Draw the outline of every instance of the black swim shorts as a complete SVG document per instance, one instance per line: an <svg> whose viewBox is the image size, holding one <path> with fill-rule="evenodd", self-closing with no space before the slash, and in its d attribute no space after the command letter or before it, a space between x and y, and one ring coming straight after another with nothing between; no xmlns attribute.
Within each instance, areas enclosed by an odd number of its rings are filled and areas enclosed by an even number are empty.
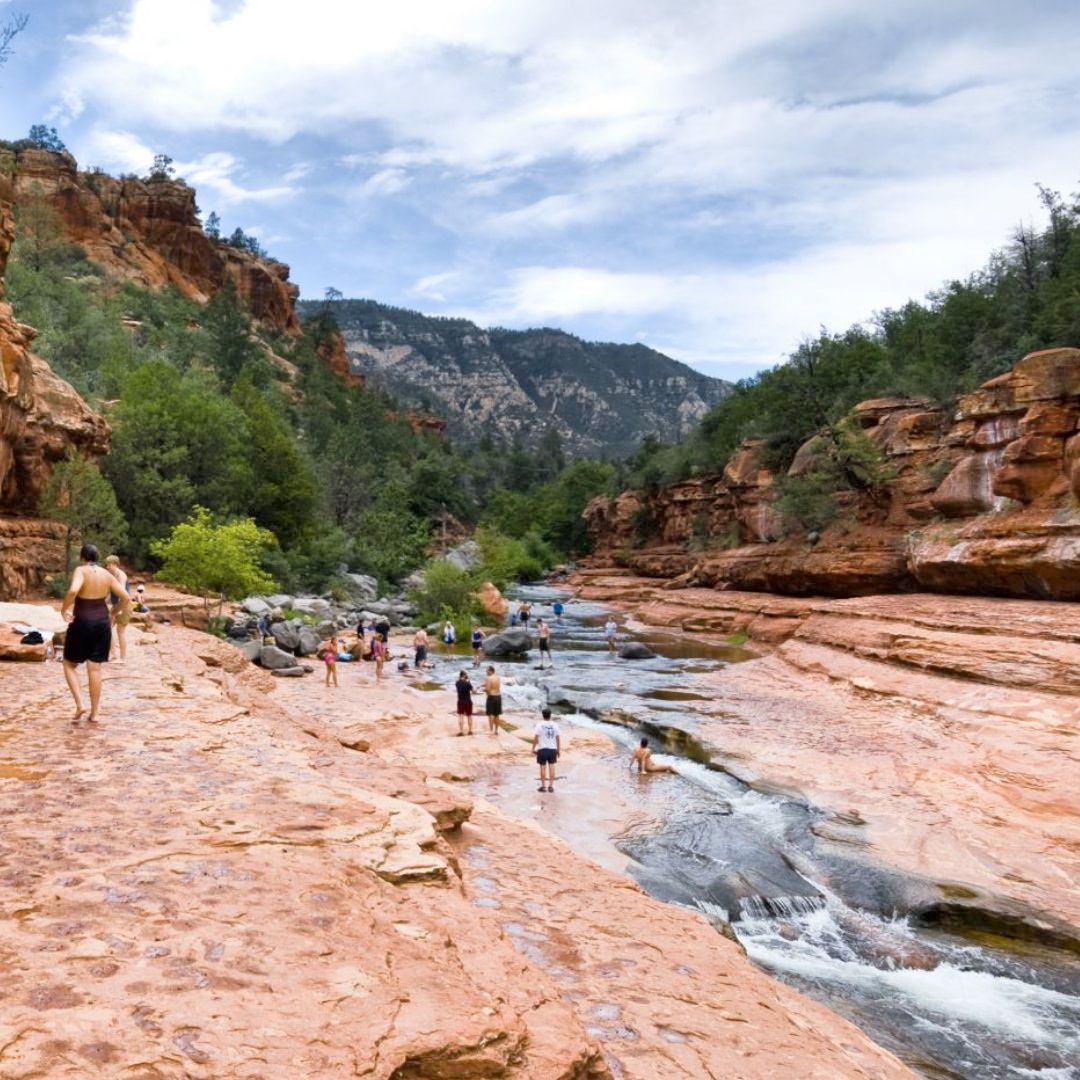
<svg viewBox="0 0 1080 1080"><path fill-rule="evenodd" d="M536 751L536 759L539 765L553 765L557 762L558 752L555 748L541 748Z"/></svg>

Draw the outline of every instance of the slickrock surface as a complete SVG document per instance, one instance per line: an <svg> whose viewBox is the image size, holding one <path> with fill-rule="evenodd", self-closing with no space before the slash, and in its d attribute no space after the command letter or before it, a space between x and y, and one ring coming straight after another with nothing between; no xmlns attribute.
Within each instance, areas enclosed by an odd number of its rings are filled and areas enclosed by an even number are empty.
<svg viewBox="0 0 1080 1080"><path fill-rule="evenodd" d="M808 600L730 591L662 589L639 579L597 574L580 576L582 595L622 605L645 623L693 632L749 634L749 646L770 655L725 669L709 679L714 699L700 705L708 717L696 731L716 760L742 779L802 792L816 805L839 816L819 834L849 854L862 854L945 885L937 899L950 899L952 882L969 886L972 902L999 909L1007 922L1015 912L1009 900L1046 914L1046 926L1065 919L1080 941L1080 662L1080 607L1071 604L917 595L834 600Z"/></svg>
<svg viewBox="0 0 1080 1080"><path fill-rule="evenodd" d="M343 1077L595 1080L614 1077L900 1077L912 1075L849 1024L763 975L699 916L655 902L630 883L579 858L553 837L469 797L461 785L424 776L489 768L533 771L521 740L454 739L446 700L407 689L400 677L376 690L368 665L341 665L341 688L328 690L315 675L283 685L243 663L231 647L191 630L164 626L156 637L132 627L127 665L108 665L101 727L73 726L59 665L2 665L0 897L0 1077Z"/></svg>

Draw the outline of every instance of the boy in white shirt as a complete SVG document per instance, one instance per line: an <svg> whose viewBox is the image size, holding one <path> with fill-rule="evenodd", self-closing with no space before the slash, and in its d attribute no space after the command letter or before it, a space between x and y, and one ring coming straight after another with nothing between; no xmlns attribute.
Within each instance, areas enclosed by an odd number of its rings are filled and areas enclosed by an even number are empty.
<svg viewBox="0 0 1080 1080"><path fill-rule="evenodd" d="M542 718L535 726L532 746L539 768L540 792L554 793L553 783L555 776L555 765L561 750L561 739L558 724L551 719L551 710L545 706L542 711Z"/></svg>

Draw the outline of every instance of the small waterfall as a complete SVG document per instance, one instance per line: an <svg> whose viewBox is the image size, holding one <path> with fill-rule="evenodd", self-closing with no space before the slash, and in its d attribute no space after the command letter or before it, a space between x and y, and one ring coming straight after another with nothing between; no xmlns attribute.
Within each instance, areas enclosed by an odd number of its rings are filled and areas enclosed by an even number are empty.
<svg viewBox="0 0 1080 1080"><path fill-rule="evenodd" d="M740 898L740 915L742 919L755 921L778 918L783 919L792 919L824 909L826 905L826 899L819 895L766 896L752 895Z"/></svg>

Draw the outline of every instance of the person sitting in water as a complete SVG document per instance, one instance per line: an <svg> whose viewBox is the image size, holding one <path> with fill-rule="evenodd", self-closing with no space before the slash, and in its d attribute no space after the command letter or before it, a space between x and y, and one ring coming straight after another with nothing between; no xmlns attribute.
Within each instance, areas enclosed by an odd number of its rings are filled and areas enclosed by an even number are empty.
<svg viewBox="0 0 1080 1080"><path fill-rule="evenodd" d="M648 747L649 738L643 737L638 747L634 750L629 766L632 770L636 764L639 774L672 773L677 771L671 766L656 763L653 759L651 751Z"/></svg>

